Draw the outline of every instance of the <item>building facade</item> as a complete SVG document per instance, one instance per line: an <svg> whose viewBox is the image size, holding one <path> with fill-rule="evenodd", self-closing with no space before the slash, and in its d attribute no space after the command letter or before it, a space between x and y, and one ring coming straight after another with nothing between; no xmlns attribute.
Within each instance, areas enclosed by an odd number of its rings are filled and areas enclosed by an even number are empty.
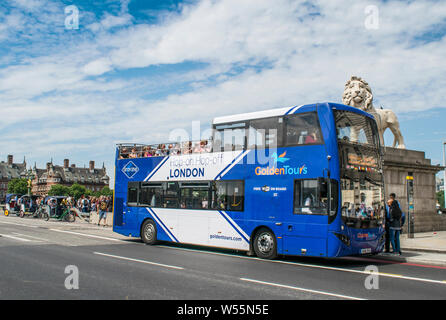
<svg viewBox="0 0 446 320"><path fill-rule="evenodd" d="M0 164L0 203L4 203L6 196L8 188L9 181L16 178L23 178L26 171L26 162L24 158L23 163L13 163L13 155L7 155L7 162L1 161Z"/></svg>
<svg viewBox="0 0 446 320"><path fill-rule="evenodd" d="M47 163L45 169L38 169L35 165L32 171L35 176L32 185L32 193L41 196L46 196L51 188L51 186L56 184L63 185L68 187L74 184L78 184L83 186L92 191L101 191L105 186L109 186L110 179L106 173L106 169L104 165L100 168L95 168L95 161L89 161L89 167L80 168L73 164L70 167L69 159L65 159L63 166L54 165L52 162Z"/></svg>

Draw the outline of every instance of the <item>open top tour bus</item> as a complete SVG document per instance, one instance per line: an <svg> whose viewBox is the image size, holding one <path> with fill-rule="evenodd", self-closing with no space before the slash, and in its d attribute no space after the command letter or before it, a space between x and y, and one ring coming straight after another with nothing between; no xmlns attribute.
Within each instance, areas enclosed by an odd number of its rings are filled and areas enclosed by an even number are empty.
<svg viewBox="0 0 446 320"><path fill-rule="evenodd" d="M319 103L215 118L212 125L213 136L210 141L201 141L194 147L191 142L155 146L131 144L117 145L115 167L114 231L127 236L139 237L149 245L158 240L246 251L263 258L274 259L278 254L326 257L379 253L383 247L384 190L382 170L382 156L377 127L373 116L353 107L331 103Z"/></svg>

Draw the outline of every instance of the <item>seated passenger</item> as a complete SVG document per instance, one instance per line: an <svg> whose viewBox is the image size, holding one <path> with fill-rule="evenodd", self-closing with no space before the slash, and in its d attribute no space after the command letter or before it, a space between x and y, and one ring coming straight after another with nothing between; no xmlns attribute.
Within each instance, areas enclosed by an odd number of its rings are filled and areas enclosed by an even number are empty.
<svg viewBox="0 0 446 320"><path fill-rule="evenodd" d="M180 146L177 142L172 148L170 152L171 152L172 155L179 155L180 153Z"/></svg>
<svg viewBox="0 0 446 320"><path fill-rule="evenodd" d="M138 158L138 153L136 148L134 147L129 155L129 158Z"/></svg>
<svg viewBox="0 0 446 320"><path fill-rule="evenodd" d="M204 143L203 141L199 141L201 142L197 142L194 148L194 153L203 153L205 152Z"/></svg>
<svg viewBox="0 0 446 320"><path fill-rule="evenodd" d="M198 142L196 142L193 148L193 151L191 152L196 153L200 153L200 146Z"/></svg>
<svg viewBox="0 0 446 320"><path fill-rule="evenodd" d="M210 152L207 149L206 144L207 146L207 140L203 140L201 141L200 142L200 153L205 153Z"/></svg>
<svg viewBox="0 0 446 320"><path fill-rule="evenodd" d="M167 150L166 149L166 154L170 156L173 155L174 155L174 151L173 146L172 144L169 144Z"/></svg>
<svg viewBox="0 0 446 320"><path fill-rule="evenodd" d="M167 150L165 144L161 144L160 147L160 152L162 156L166 156L167 154Z"/></svg>
<svg viewBox="0 0 446 320"><path fill-rule="evenodd" d="M120 159L125 159L129 157L128 149L126 148L122 148L120 154Z"/></svg>
<svg viewBox="0 0 446 320"><path fill-rule="evenodd" d="M317 132L315 129L312 129L310 132L310 134L306 136L305 140L305 144L307 144L318 143Z"/></svg>
<svg viewBox="0 0 446 320"><path fill-rule="evenodd" d="M182 154L191 154L192 152L192 142L190 141L186 142L185 142L182 149Z"/></svg>
<svg viewBox="0 0 446 320"><path fill-rule="evenodd" d="M145 146L144 148L144 152L143 156L146 157L152 157L153 155L152 156L152 151L150 146Z"/></svg>
<svg viewBox="0 0 446 320"><path fill-rule="evenodd" d="M212 151L212 147L211 144L208 143L208 140L203 140L204 144L204 147L205 153L210 153Z"/></svg>

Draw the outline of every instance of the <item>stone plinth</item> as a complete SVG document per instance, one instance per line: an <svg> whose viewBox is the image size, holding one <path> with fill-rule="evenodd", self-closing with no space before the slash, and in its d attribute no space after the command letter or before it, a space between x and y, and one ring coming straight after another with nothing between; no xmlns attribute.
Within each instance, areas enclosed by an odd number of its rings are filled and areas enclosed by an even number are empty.
<svg viewBox="0 0 446 320"><path fill-rule="evenodd" d="M414 232L425 232L446 230L446 215L439 215L436 211L436 186L435 175L444 168L443 167L431 164L431 160L425 158L425 152L411 150L386 147L384 157L384 178L386 190L386 200L391 192L395 193L399 202L403 210L407 216L408 208L407 185L406 177L412 174L414 187ZM407 218L404 227L407 233L408 222Z"/></svg>

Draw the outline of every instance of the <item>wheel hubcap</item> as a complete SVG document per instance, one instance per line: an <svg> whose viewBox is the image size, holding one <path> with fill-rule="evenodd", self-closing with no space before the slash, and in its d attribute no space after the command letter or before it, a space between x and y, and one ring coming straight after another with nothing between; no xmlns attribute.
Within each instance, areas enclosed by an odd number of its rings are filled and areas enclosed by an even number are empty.
<svg viewBox="0 0 446 320"><path fill-rule="evenodd" d="M266 254L270 252L273 248L274 244L274 241L271 235L267 233L264 233L260 235L257 242L259 250L264 254Z"/></svg>
<svg viewBox="0 0 446 320"><path fill-rule="evenodd" d="M147 240L151 241L153 238L155 233L155 229L153 225L152 224L148 224L145 228L145 236Z"/></svg>

